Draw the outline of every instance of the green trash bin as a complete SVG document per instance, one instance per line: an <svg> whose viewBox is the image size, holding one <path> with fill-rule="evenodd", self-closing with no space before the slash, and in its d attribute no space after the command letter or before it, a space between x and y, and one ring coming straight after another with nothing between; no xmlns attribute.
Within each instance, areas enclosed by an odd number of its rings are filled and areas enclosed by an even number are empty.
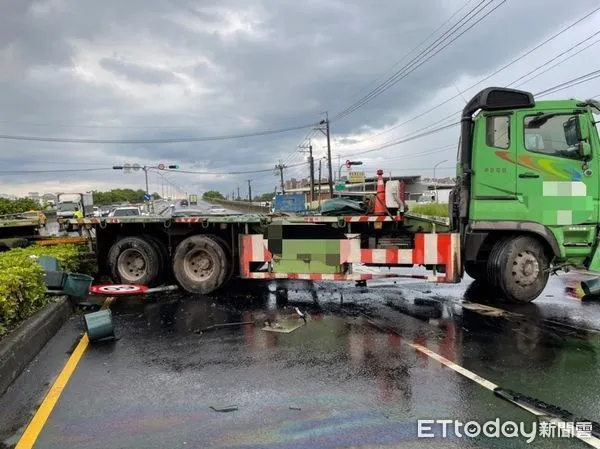
<svg viewBox="0 0 600 449"><path fill-rule="evenodd" d="M65 280L63 289L66 294L73 297L82 298L86 298L89 294L89 289L93 281L93 277L87 275L76 273L68 273Z"/></svg>
<svg viewBox="0 0 600 449"><path fill-rule="evenodd" d="M111 310L107 309L108 310L102 310L90 313L84 315L84 320L87 334L90 342L93 342L107 340L115 340L114 329Z"/></svg>

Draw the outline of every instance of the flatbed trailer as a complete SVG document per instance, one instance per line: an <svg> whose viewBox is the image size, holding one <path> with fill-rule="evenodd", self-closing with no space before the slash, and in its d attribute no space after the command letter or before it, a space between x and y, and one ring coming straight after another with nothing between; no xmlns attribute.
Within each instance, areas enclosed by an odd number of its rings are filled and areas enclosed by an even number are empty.
<svg viewBox="0 0 600 449"><path fill-rule="evenodd" d="M153 286L174 280L190 293L208 294L220 288L233 278L250 279L296 279L316 281L365 281L378 278L397 277L419 278L437 282L459 282L461 277L459 234L444 232L414 232L413 229L427 229L429 224L405 219L404 213L393 215L301 216L283 216L252 214L217 216L212 215L168 218L151 216L139 217L100 218L69 220L74 225L94 227L96 232L96 248L100 274L108 275L116 282L143 284ZM378 274L353 272L353 264L383 267L402 267L425 266L432 272L426 275L420 274L384 273Z"/></svg>

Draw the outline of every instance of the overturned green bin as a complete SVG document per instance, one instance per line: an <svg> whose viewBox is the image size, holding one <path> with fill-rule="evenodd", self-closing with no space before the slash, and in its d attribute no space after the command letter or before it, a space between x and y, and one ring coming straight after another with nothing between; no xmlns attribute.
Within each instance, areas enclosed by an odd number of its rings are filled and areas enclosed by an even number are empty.
<svg viewBox="0 0 600 449"><path fill-rule="evenodd" d="M85 328L90 342L95 342L113 340L115 339L113 319L112 318L112 313L109 309L108 309L90 313L84 315Z"/></svg>

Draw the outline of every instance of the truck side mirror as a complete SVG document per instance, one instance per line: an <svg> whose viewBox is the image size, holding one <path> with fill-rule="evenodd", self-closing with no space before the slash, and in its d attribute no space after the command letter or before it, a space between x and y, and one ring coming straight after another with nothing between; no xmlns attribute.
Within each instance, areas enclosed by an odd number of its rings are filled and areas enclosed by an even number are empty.
<svg viewBox="0 0 600 449"><path fill-rule="evenodd" d="M578 151L582 158L586 159L586 160L591 158L592 154L591 150L591 146L588 142L584 141L580 141L577 145L578 145Z"/></svg>
<svg viewBox="0 0 600 449"><path fill-rule="evenodd" d="M577 146L580 142L588 140L589 136L589 131L587 125L583 119L583 114L579 114L569 118L563 125L564 132L566 141L569 146Z"/></svg>

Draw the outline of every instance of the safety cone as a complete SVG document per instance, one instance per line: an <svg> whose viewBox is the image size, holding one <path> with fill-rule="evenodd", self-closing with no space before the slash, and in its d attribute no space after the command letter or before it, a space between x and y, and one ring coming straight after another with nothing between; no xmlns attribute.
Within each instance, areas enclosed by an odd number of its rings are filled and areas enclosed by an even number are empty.
<svg viewBox="0 0 600 449"><path fill-rule="evenodd" d="M385 187L383 177L383 169L378 169L377 172L377 190L374 211L374 215L386 215L385 196Z"/></svg>

